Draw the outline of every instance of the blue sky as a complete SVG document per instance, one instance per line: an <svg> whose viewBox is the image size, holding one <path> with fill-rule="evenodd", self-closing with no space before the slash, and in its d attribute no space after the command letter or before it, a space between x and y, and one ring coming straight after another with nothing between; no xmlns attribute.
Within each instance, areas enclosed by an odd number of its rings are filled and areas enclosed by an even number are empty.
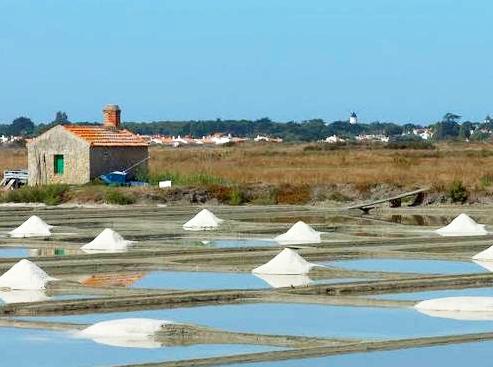
<svg viewBox="0 0 493 367"><path fill-rule="evenodd" d="M298 120L321 117L329 121L346 118L351 110L356 110L364 121L428 122L439 119L445 112L452 111L477 121L493 111L493 66L492 1L480 0L217 0L0 0L0 121L7 122L20 115L26 115L38 122L51 120L57 110L65 110L73 121L100 120L102 105L116 102L123 108L123 120L148 121L161 119L258 118L266 116L276 120Z"/></svg>

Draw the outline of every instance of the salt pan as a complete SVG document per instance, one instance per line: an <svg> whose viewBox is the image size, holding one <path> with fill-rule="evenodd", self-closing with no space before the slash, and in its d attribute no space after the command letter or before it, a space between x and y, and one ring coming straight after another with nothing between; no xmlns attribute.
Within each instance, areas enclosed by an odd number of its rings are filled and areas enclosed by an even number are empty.
<svg viewBox="0 0 493 367"><path fill-rule="evenodd" d="M493 320L493 297L448 297L444 298L433 299L420 302L414 306L418 311L433 317L439 317L456 319L461 320Z"/></svg>
<svg viewBox="0 0 493 367"><path fill-rule="evenodd" d="M154 335L168 324L172 324L174 322L162 320L139 318L130 318L128 319L122 319L99 322L80 331L77 335L78 337L89 338L98 343L115 346L145 348L154 348L161 347L161 343L154 340Z"/></svg>
<svg viewBox="0 0 493 367"><path fill-rule="evenodd" d="M120 234L112 230L113 229L106 228L91 242L81 247L81 249L87 252L96 251L100 250L103 251L123 251L127 250L128 245L133 241L128 241L123 238Z"/></svg>
<svg viewBox="0 0 493 367"><path fill-rule="evenodd" d="M51 230L53 226L46 224L42 219L37 216L33 215L28 219L21 225L15 229L10 232L9 233L11 237L21 238L28 237L36 237L51 236Z"/></svg>
<svg viewBox="0 0 493 367"><path fill-rule="evenodd" d="M50 281L56 279L51 277L35 264L28 260L22 259L1 276L0 277L0 288L8 288L16 290L34 290L45 289L46 284Z"/></svg>
<svg viewBox="0 0 493 367"><path fill-rule="evenodd" d="M435 232L442 236L470 236L487 235L488 231L484 227L486 226L477 223L471 218L467 214L462 213L457 217L448 225L437 230Z"/></svg>
<svg viewBox="0 0 493 367"><path fill-rule="evenodd" d="M322 242L320 236L321 232L316 232L313 228L302 221L299 221L291 227L287 232L274 238L274 240L281 244L286 245L299 244L318 243Z"/></svg>
<svg viewBox="0 0 493 367"><path fill-rule="evenodd" d="M217 218L213 213L206 209L204 209L201 211L191 219L182 226L186 230L194 231L209 230L217 228L224 220Z"/></svg>
<svg viewBox="0 0 493 367"><path fill-rule="evenodd" d="M266 274L253 274L267 283L273 288L290 287L306 286L312 283L312 280L306 275L288 275Z"/></svg>
<svg viewBox="0 0 493 367"><path fill-rule="evenodd" d="M308 262L295 251L289 248L285 248L276 256L267 263L252 270L252 273L261 274L269 274L288 275L305 274L309 273L312 268L319 265L313 264Z"/></svg>

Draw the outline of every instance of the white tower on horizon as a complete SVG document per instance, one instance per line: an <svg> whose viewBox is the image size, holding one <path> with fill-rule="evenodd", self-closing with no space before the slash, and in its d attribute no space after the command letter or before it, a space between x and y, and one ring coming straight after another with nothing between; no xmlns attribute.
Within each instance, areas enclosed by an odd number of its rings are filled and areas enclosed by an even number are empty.
<svg viewBox="0 0 493 367"><path fill-rule="evenodd" d="M355 112L352 112L349 119L349 123L352 125L357 124L358 122L358 118Z"/></svg>

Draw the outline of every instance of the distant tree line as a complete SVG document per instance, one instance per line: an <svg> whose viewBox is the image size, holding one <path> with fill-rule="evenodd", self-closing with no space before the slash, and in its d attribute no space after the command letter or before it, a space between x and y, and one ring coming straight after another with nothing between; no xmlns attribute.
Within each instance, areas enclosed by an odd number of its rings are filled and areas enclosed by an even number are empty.
<svg viewBox="0 0 493 367"><path fill-rule="evenodd" d="M385 123L375 122L368 124L350 124L346 121L338 121L327 123L321 119L314 119L301 122L287 122L283 123L271 121L268 117L257 120L222 120L182 121L134 122L124 122L124 127L136 133L147 135L159 134L163 135L186 136L200 137L215 133L231 134L237 136L254 137L258 135L264 135L282 138L287 141L311 141L323 139L331 135L336 135L344 137L353 137L360 134L375 134L394 135L401 134L405 127L394 123Z"/></svg>
<svg viewBox="0 0 493 367"><path fill-rule="evenodd" d="M133 122L123 122L123 127L129 130L142 135L160 135L201 137L216 133L230 134L237 136L254 137L258 135L264 135L282 138L286 141L312 141L324 139L329 136L334 135L344 138L353 138L358 135L365 134L382 135L394 137L405 136L414 130L423 128L423 126L415 124L406 124L402 125L390 122L374 122L367 124L349 124L347 120L328 123L321 119L313 119L300 122L277 122L266 117L256 120L224 120L220 119L212 120ZM434 133L433 140L456 140L472 139L481 140L489 138L493 129L493 120L488 115L483 123L466 121L461 123L461 116L453 113L448 113L443 116L442 120L428 126ZM57 111L54 120L48 123L35 124L27 117L16 118L11 124L0 124L0 134L29 137L38 135L56 125L70 123L68 116L64 111ZM98 122L75 122L79 124L101 124Z"/></svg>

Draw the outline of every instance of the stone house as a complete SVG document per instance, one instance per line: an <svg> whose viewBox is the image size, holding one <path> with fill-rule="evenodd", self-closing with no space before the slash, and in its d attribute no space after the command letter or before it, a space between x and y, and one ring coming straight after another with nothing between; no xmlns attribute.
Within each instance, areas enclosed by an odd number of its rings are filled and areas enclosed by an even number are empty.
<svg viewBox="0 0 493 367"><path fill-rule="evenodd" d="M102 125L58 125L45 132L27 143L28 155L28 184L31 186L60 183L69 184L84 184L101 175L114 171L121 171L129 168L148 157L148 143L142 138L120 127L120 108L116 105L108 105L103 109L104 121ZM134 176L137 169L147 170L147 160L129 171L129 177Z"/></svg>

